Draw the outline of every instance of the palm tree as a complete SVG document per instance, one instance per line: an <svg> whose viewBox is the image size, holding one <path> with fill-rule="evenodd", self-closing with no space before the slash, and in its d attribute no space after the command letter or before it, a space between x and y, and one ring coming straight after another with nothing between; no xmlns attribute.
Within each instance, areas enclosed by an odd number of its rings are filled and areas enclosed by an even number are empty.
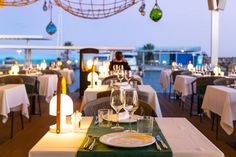
<svg viewBox="0 0 236 157"><path fill-rule="evenodd" d="M143 50L152 50L156 47L151 43L148 43L143 46ZM150 51L151 52L147 52L146 56L145 54L145 59L146 61L151 60L155 59L154 58L154 56L152 52Z"/></svg>
<svg viewBox="0 0 236 157"><path fill-rule="evenodd" d="M144 48L142 49L147 50L152 50L156 47L151 43L148 43L142 47Z"/></svg>
<svg viewBox="0 0 236 157"><path fill-rule="evenodd" d="M70 50L65 50L65 51L61 53L61 55L64 61L70 60L69 59L69 54L71 53ZM68 41L67 40L64 44L64 46L73 46L72 42Z"/></svg>

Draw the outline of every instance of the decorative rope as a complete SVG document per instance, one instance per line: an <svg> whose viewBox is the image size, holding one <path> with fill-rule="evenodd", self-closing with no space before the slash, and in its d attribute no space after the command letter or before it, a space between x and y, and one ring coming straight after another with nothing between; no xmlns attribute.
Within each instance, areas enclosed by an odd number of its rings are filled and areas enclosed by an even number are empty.
<svg viewBox="0 0 236 157"><path fill-rule="evenodd" d="M0 7L9 6L17 6L15 7L29 5L38 1L39 0L0 0Z"/></svg>
<svg viewBox="0 0 236 157"><path fill-rule="evenodd" d="M106 18L121 12L142 0L54 0L58 6L59 6L65 10L73 15L78 16L82 18L91 19L99 19Z"/></svg>

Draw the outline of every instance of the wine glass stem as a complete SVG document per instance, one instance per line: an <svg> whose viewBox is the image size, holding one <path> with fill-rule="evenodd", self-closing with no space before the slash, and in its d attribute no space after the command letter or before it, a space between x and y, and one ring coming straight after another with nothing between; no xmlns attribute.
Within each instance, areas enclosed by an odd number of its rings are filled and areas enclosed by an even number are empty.
<svg viewBox="0 0 236 157"><path fill-rule="evenodd" d="M119 127L119 121L118 123L119 119L119 113L117 111L116 114L117 116L116 127Z"/></svg>
<svg viewBox="0 0 236 157"><path fill-rule="evenodd" d="M131 114L129 114L129 132L132 132L131 119Z"/></svg>

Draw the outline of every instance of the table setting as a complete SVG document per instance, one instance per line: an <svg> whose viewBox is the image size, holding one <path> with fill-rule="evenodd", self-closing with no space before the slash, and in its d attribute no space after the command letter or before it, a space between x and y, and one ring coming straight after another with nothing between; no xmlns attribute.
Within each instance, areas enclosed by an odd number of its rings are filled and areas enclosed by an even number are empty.
<svg viewBox="0 0 236 157"><path fill-rule="evenodd" d="M169 145L168 144L156 122L152 121L152 125L146 126L148 125L139 125L138 119L134 124L133 122L132 129L135 129L135 132L126 132L112 129L109 127L100 127L93 120L87 131L87 134L80 147L77 154L78 157L99 155L104 156L112 156L110 155L118 156L122 155L129 156L173 156ZM121 126L128 129L129 127L128 123L120 123ZM142 132L145 127L151 127L150 132ZM157 135L157 138L153 137Z"/></svg>
<svg viewBox="0 0 236 157"><path fill-rule="evenodd" d="M143 134L140 136L136 136L142 134L138 132L133 133L114 130L109 127L99 127L99 125L94 117L83 117L80 121L80 126L79 131L60 134L56 134L51 132L47 132L35 145L29 152L29 157L64 157L97 156L162 156L185 157L193 156L198 157L210 156L213 157L224 157L224 154L185 118L153 118L153 126L152 135L148 134ZM128 145L134 148L126 148L125 144L120 147L118 143L122 142L126 143L128 138L133 140L131 141L140 141L133 144L128 140L131 144ZM138 124L137 122L132 124L132 128L137 131ZM127 123L120 123L120 125L126 128L130 128ZM155 138L156 135L160 135L162 141L160 141L159 137ZM126 138L119 138L124 137Z"/></svg>

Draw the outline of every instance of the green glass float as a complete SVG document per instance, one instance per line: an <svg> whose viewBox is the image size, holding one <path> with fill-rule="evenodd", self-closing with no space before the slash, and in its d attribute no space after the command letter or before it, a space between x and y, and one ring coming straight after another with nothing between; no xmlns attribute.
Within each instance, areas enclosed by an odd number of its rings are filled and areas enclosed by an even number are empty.
<svg viewBox="0 0 236 157"><path fill-rule="evenodd" d="M162 10L160 8L157 3L157 0L153 8L150 13L150 17L153 21L157 22L162 18L163 14Z"/></svg>

